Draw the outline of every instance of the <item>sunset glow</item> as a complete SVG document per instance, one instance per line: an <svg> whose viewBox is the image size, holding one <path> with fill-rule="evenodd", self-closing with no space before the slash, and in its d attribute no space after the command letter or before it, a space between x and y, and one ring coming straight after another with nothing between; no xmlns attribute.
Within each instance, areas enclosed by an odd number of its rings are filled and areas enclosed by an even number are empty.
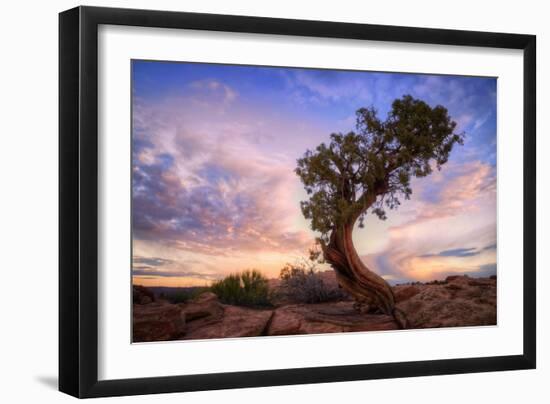
<svg viewBox="0 0 550 404"><path fill-rule="evenodd" d="M388 219L383 221L372 215L367 216L364 229L356 228L353 235L355 246L366 265L392 283L441 279L451 274L496 275L496 79L490 78L235 66L210 64L133 61L132 101L133 211L133 283L149 286L203 286L234 272L254 268L275 279L284 264L305 257L316 236L301 213L299 202L308 198L295 172L296 160L322 142L328 142L331 132L348 132L355 129L355 112L358 108L373 105L384 119L393 100L407 93L432 105L443 104L458 124L457 130L466 134L464 145L453 149L449 162L429 176L412 180L412 199L403 201L399 209L387 211ZM319 269L330 270L325 264Z"/></svg>

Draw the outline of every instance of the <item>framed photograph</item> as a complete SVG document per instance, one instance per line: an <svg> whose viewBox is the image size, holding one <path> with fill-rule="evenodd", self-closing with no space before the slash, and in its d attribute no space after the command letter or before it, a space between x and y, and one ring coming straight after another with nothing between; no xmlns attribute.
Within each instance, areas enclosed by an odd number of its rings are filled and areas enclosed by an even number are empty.
<svg viewBox="0 0 550 404"><path fill-rule="evenodd" d="M536 368L535 206L536 36L526 35L173 12L80 7L59 14L60 149L59 390L79 398L433 375Z"/></svg>

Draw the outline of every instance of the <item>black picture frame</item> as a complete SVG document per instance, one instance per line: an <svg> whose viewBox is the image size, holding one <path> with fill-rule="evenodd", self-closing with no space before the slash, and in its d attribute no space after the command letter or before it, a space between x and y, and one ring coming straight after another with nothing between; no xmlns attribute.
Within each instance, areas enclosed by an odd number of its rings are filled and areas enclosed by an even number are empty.
<svg viewBox="0 0 550 404"><path fill-rule="evenodd" d="M59 387L61 391L80 398L283 385L495 371L535 368L536 364L536 136L536 36L527 35L402 27L302 20L125 9L78 7L59 14ZM447 45L455 45L523 50L524 69L523 110L524 173L523 204L524 233L523 240L523 351L521 355L307 368L209 374L98 381L98 137L98 28L100 24L285 35Z"/></svg>

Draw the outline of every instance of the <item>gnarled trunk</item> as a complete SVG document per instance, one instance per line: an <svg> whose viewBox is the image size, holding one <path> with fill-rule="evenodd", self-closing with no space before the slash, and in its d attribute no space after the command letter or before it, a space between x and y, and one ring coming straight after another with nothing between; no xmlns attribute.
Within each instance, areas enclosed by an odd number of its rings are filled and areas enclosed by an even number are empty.
<svg viewBox="0 0 550 404"><path fill-rule="evenodd" d="M351 294L359 305L367 306L370 309L377 309L386 314L392 315L401 328L407 328L406 316L396 307L393 292L388 283L381 277L367 268L358 255L353 244L352 235L355 220L334 229L331 234L329 243L323 247L323 252L324 258L333 268L337 274L337 278L341 286Z"/></svg>

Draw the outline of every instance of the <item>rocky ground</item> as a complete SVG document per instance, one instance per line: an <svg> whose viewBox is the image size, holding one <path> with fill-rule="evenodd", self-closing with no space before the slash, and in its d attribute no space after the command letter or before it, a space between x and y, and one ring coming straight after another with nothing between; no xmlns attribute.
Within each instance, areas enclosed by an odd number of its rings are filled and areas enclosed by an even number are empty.
<svg viewBox="0 0 550 404"><path fill-rule="evenodd" d="M380 314L362 314L354 309L352 300L312 304L294 304L287 302L278 302L273 308L265 309L248 308L222 304L214 293L204 292L191 302L172 304L155 298L145 287L134 287L133 324L133 341L138 342L183 339L197 339L247 337L266 335L318 334L340 332L394 330L398 328L392 317ZM397 305L406 315L411 328L421 328L496 325L496 278L472 278L465 276L452 276L441 282L407 284L393 287ZM331 275L326 274L326 282L332 282ZM278 284L274 283L270 286L276 288Z"/></svg>

